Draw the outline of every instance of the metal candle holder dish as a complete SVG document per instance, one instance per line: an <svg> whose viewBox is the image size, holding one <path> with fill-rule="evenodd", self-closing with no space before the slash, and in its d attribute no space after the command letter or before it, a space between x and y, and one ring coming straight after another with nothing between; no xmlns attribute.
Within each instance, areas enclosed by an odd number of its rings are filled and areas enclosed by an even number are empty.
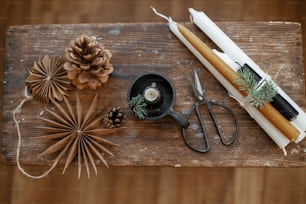
<svg viewBox="0 0 306 204"><path fill-rule="evenodd" d="M145 108L146 114L143 119L151 120L155 120L160 119L166 116L166 115L170 115L175 121L178 125L186 129L189 125L188 121L182 116L173 110L174 105L176 100L176 93L175 88L171 81L161 74L159 73L147 73L137 77L131 84L128 90L128 101L131 102L132 98L138 96L139 94L143 96L146 104Z"/></svg>

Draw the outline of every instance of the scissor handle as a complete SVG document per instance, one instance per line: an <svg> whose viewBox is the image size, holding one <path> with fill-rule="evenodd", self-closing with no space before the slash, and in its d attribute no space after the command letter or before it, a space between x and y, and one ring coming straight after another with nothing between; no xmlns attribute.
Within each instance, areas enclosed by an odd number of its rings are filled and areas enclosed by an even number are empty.
<svg viewBox="0 0 306 204"><path fill-rule="evenodd" d="M205 100L201 102L200 101L199 105L206 104L207 106L212 119L215 127L220 138L222 144L226 146L228 146L232 144L235 140L238 134L238 122L236 117L233 111L228 107L220 103L213 101ZM224 109L225 110L231 115L234 120L235 127L235 131L233 132L229 141L225 141L225 138L224 138L221 130L218 124L218 122L213 109L212 106L213 105L214 105Z"/></svg>
<svg viewBox="0 0 306 204"><path fill-rule="evenodd" d="M193 106L191 112L190 110L188 117L187 115L188 119L194 110L196 114L203 134L203 140L205 147L201 149L196 148L192 146L188 140L186 135L186 131L185 128L181 128L181 131L183 138L184 141L187 146L194 151L201 153L205 153L209 151L210 147L209 145L205 127L199 110L199 102L196 102Z"/></svg>

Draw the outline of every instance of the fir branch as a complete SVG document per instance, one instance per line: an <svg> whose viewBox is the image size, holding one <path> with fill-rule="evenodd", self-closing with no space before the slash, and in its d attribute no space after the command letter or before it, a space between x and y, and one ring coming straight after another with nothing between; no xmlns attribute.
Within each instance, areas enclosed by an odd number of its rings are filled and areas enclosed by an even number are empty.
<svg viewBox="0 0 306 204"><path fill-rule="evenodd" d="M265 102L271 102L277 93L275 89L275 85L270 81L265 81L263 85L258 87L258 84L255 78L253 73L248 69L239 69L237 72L240 77L233 80L237 85L239 85L241 91L245 91L248 93L247 98L250 104L251 104L258 108L258 107L263 108Z"/></svg>
<svg viewBox="0 0 306 204"><path fill-rule="evenodd" d="M140 94L139 94L135 97L131 97L133 98L129 101L129 105L131 109L132 109L136 117L140 119L144 119L148 114L148 112L146 110L147 103L146 105L144 97Z"/></svg>

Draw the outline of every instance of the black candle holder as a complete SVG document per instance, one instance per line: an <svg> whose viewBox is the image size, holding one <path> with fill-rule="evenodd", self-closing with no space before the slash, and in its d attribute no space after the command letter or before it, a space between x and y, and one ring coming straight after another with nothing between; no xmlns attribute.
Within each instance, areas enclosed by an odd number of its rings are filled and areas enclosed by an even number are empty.
<svg viewBox="0 0 306 204"><path fill-rule="evenodd" d="M146 73L136 78L131 84L128 90L128 101L131 101L133 97L135 97L141 94L143 95L146 89L150 88L154 88L159 94L159 99L155 101L154 99L153 102L144 96L147 105L144 107L147 114L143 119L152 120L156 120L164 117L169 114L175 121L178 125L184 128L188 128L189 124L185 117L182 116L173 110L174 105L176 100L176 91L174 86L168 78L163 75L159 73Z"/></svg>

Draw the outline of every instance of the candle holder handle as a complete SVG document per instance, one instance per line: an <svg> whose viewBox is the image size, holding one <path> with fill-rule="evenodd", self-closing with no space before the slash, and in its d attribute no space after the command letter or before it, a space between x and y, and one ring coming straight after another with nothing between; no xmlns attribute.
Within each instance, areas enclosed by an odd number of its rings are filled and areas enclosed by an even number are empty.
<svg viewBox="0 0 306 204"><path fill-rule="evenodd" d="M183 116L176 112L171 108L170 107L168 114L168 115L172 117L175 122L181 127L186 129L189 125L189 123L187 119Z"/></svg>

